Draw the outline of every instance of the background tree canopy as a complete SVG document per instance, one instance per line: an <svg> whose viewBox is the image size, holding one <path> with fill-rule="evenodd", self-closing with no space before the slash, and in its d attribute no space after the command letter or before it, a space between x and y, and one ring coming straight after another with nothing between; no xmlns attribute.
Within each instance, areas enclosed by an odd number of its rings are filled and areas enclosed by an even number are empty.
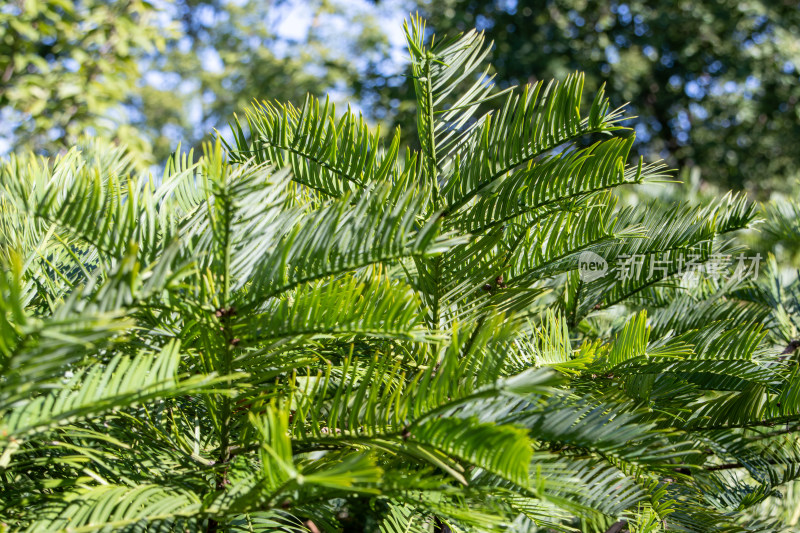
<svg viewBox="0 0 800 533"><path fill-rule="evenodd" d="M383 78L375 75L362 79L360 73L376 72L388 55L388 41L377 20L383 11L371 4L313 0L309 2L228 0L160 2L117 0L24 0L0 7L0 103L4 124L0 132L0 152L26 148L49 154L73 145L81 133L107 135L132 147L140 160L162 163L180 141L197 148L215 127L222 128L234 113L255 99L275 99L302 102L305 93L322 94L331 90L359 99Z"/></svg>
<svg viewBox="0 0 800 533"><path fill-rule="evenodd" d="M150 151L146 140L109 112L130 96L140 77L140 63L144 56L154 50L163 50L166 35L156 24L156 12L147 1L110 2L93 0L74 2L63 0L5 2L0 8L0 109L2 119L0 134L5 148L31 148L50 152L69 145L86 129L98 134L112 135L145 154Z"/></svg>
<svg viewBox="0 0 800 533"><path fill-rule="evenodd" d="M666 158L673 167L698 166L704 179L735 188L744 187L760 192L782 186L796 174L800 157L800 121L798 113L800 54L800 3L793 1L743 1L639 0L604 2L577 0L435 0L423 6L440 33L478 26L496 43L495 64L500 79L510 84L562 76L576 68L586 72L591 87L606 83L617 104L631 102L630 110L637 116L638 152Z"/></svg>
<svg viewBox="0 0 800 533"><path fill-rule="evenodd" d="M183 0L177 2L22 0L6 4L0 11L0 104L4 121L1 149L32 148L49 153L72 144L82 131L103 133L127 143L154 162L163 162L181 140L196 147L214 127L222 129L232 114L254 99L302 101L306 91L318 96L328 91L358 103L371 121L390 119L403 127L404 140L413 142L413 96L404 82L408 66L397 52L403 40L381 28L394 27L411 10L422 9L440 35L477 27L494 41L494 68L503 85L561 77L574 70L585 71L589 88L606 83L615 105L629 102L638 138L633 154L665 159L674 168L698 168L703 180L734 188L745 188L765 198L771 190L790 192L800 157L800 122L796 105L800 94L800 3L793 1L704 2L641 0L607 3L578 0L452 0L409 2L394 0L349 2L333 0L213 1Z"/></svg>

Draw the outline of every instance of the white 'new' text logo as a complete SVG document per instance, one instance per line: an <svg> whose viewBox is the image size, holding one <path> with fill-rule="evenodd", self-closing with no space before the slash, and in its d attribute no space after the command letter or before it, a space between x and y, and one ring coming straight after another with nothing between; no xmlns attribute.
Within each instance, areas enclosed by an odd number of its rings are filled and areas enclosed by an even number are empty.
<svg viewBox="0 0 800 533"><path fill-rule="evenodd" d="M579 257L579 263L578 265L580 278L585 282L590 282L605 276L608 270L608 265L605 259L594 252L588 251L583 251Z"/></svg>

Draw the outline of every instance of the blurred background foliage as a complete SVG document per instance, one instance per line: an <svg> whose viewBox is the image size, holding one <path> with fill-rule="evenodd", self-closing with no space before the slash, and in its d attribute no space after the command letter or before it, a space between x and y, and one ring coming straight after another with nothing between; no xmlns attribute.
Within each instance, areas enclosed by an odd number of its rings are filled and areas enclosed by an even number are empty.
<svg viewBox="0 0 800 533"><path fill-rule="evenodd" d="M359 100L371 90L370 83L383 83L383 75L374 75L390 55L388 39L380 29L385 10L374 4L332 0L303 2L244 0L181 1L111 0L18 0L0 4L0 152L29 149L48 155L74 145L82 134L108 137L131 146L141 164L162 163L181 141L185 147L197 147L216 128L224 127L234 113L254 99L274 99L302 103L305 93L322 94L329 92Z"/></svg>
<svg viewBox="0 0 800 533"><path fill-rule="evenodd" d="M573 70L585 70L589 89L605 83L614 104L630 103L637 135L637 153L652 159L664 158L672 166L696 177L689 189L713 196L721 189L745 189L763 201L775 195L796 196L800 164L800 2L785 0L708 1L672 0L634 0L603 2L580 0L184 0L13 0L0 6L0 153L28 148L48 155L74 144L81 134L105 136L132 146L142 165L161 163L182 141L185 148L197 146L216 128L223 130L233 113L255 98L301 103L305 93L331 93L334 100L355 99L369 120L391 123L411 135L414 125L411 88L407 79L398 21L411 11L419 9L439 35L479 27L496 43L492 58L500 85L563 77Z"/></svg>
<svg viewBox="0 0 800 533"><path fill-rule="evenodd" d="M630 111L639 117L636 123L639 151L649 157L663 157L675 168L699 167L703 179L731 188L745 188L761 194L792 182L800 165L800 117L797 106L800 95L800 2L783 0L628 0L624 2L597 2L577 0L433 0L424 8L439 31L481 27L496 44L495 63L500 81L518 84L543 78L560 77L573 70L585 70L589 86L607 83L608 92L618 105L630 101Z"/></svg>
<svg viewBox="0 0 800 533"><path fill-rule="evenodd" d="M146 139L113 113L129 97L141 76L140 63L145 56L164 49L166 41L173 34L157 25L155 9L145 1L107 2L96 0L74 2L67 0L21 0L0 4L0 131L6 151L26 148L49 152L72 145L80 134L109 135L130 144L135 151L149 156L150 146Z"/></svg>

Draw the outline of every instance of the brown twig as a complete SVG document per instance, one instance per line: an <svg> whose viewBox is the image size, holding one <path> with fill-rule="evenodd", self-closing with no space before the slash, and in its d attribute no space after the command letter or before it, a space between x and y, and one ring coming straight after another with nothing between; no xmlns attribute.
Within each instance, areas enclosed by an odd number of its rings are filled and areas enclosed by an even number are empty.
<svg viewBox="0 0 800 533"><path fill-rule="evenodd" d="M627 527L627 521L623 520L621 520L611 525L610 528L605 532L608 533L620 533L623 529Z"/></svg>

